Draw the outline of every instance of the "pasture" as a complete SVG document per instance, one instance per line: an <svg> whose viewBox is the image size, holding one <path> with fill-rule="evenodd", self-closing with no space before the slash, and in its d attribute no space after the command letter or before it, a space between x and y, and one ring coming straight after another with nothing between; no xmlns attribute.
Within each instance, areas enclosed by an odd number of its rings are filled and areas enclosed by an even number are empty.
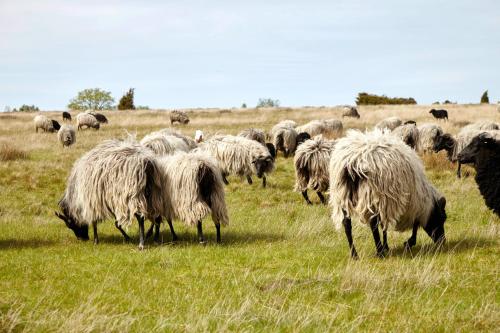
<svg viewBox="0 0 500 333"><path fill-rule="evenodd" d="M361 259L351 261L344 232L335 230L328 207L320 205L315 193L309 193L314 206L307 206L299 193L293 192L294 177L293 158L278 157L276 170L268 176L267 188L263 189L255 176L253 186L233 176L225 190L231 225L222 229L222 245L215 244L215 228L209 218L203 224L208 243L204 246L197 243L195 229L173 221L180 240L173 245L168 228L162 227L163 245L158 245L149 240L144 251L137 250L137 223L127 231L135 240L127 245L110 220L99 225L100 245L79 241L54 214L65 187L65 180L74 161L102 140L134 134L139 138L152 131L171 126L167 111L114 111L105 113L110 122L99 130L78 131L76 144L63 150L54 133L35 133L31 114L12 113L0 115L0 331L28 332L228 331L408 331L443 332L496 331L500 326L500 250L499 246L500 220L486 207L473 178L473 168L463 167L463 179L456 178L454 165L447 161L445 152L422 157L430 180L447 198L446 244L438 250L424 232L419 232L417 244L411 252L404 252L403 243L411 233L389 232L390 255L384 259L377 259L370 229L354 222L353 236ZM312 119L340 118L341 109L327 107L305 108L210 110L190 110L191 123L174 126L192 137L196 129L203 129L206 134L224 133L235 134L248 126L269 130L278 120L291 119L301 124ZM495 105L450 105L448 122L434 120L429 113L431 106L385 106L359 107L361 119L343 118L344 128L364 129L389 116L416 120L417 124L437 121L446 132L455 133L467 123L482 119L500 121ZM61 112L48 112L49 116L62 122Z"/></svg>

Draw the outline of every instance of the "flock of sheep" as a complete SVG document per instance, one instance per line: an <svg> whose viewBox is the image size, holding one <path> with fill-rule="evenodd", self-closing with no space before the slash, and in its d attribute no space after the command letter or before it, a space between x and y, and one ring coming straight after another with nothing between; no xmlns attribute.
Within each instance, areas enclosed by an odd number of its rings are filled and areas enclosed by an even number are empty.
<svg viewBox="0 0 500 333"><path fill-rule="evenodd" d="M254 128L246 129L236 136L219 134L206 138L197 130L196 140L170 128L151 133L139 141L132 137L122 140L106 140L76 161L71 171L63 197L59 203L60 212L55 212L80 239L89 240L88 227L93 227L94 242L98 243L97 223L111 218L126 240L131 240L125 230L136 218L139 225L139 248L143 249L145 240L154 234L155 241L160 241L160 228L163 218L168 222L173 241L177 239L172 222L176 218L191 226L196 226L200 243L205 243L201 221L210 213L217 231L217 242L221 242L220 227L229 223L224 190L228 174L243 177L251 184L254 175L263 180L262 185L266 187L266 176L273 172L278 152L282 151L284 158L294 154L295 180L294 190L301 193L308 204L312 204L307 191L314 190L322 203L326 203L324 193L328 191L333 220L338 228L344 227L352 258L358 257L353 241L351 219L355 217L371 228L378 256L383 257L388 251L387 232L390 228L400 232L412 229L412 235L404 244L408 249L415 245L417 232L420 227L438 244L445 241L446 199L426 178L422 162L417 152L428 153L446 150L451 161L458 161L458 177L461 163L473 163L477 171L476 180L488 207L500 216L500 132L498 124L491 122L479 122L466 126L455 136L445 133L438 124L421 124L392 117L381 121L370 131L349 130L344 138L342 122L334 119L314 120L299 127L293 120L284 120L272 127L270 133ZM44 116L36 116L35 127L50 131L58 130L59 139L65 147L75 142L75 130L69 125L60 126ZM77 116L77 127L87 126L98 129L101 122L108 120L89 110ZM173 112L170 118L183 124L190 121L184 112ZM342 116L360 118L356 107L348 107ZM151 227L145 232L145 219L151 220ZM334 141L326 137L340 137Z"/></svg>

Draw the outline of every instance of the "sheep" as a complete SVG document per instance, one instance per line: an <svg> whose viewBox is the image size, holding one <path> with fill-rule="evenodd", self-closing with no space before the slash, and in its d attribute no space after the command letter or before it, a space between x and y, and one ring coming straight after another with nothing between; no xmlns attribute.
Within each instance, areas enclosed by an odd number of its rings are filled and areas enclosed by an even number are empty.
<svg viewBox="0 0 500 333"><path fill-rule="evenodd" d="M249 128L242 131L238 134L238 136L253 140L258 142L262 144L262 145L266 145L265 136L265 132L261 129Z"/></svg>
<svg viewBox="0 0 500 333"><path fill-rule="evenodd" d="M189 146L186 143L183 139L176 136L171 135L164 132L158 131L160 132L154 132L147 135L140 141L141 144L147 147L152 150L155 154L160 155L169 155L174 153L177 151L182 151L186 152L190 150Z"/></svg>
<svg viewBox="0 0 500 333"><path fill-rule="evenodd" d="M417 145L419 141L419 131L415 124L411 123L409 123L397 127L392 133L394 135L399 138L409 146L413 149L417 149Z"/></svg>
<svg viewBox="0 0 500 333"><path fill-rule="evenodd" d="M276 132L279 129L284 128L282 127L289 128L293 128L297 127L297 123L295 121L291 120L283 120L281 121L272 127L271 132L271 136L273 136L275 131Z"/></svg>
<svg viewBox="0 0 500 333"><path fill-rule="evenodd" d="M416 244L417 229L420 225L436 244L445 241L444 223L446 219L446 199L427 181L422 163L417 154L399 139L387 132L376 129L371 132L363 133L353 130L349 131L346 137L338 140L332 153L329 166L330 184L330 204L332 208L332 218L338 230L343 224L352 258L356 259L358 256L352 240L352 231L351 218L356 215L362 223L369 224L374 238L378 256L382 257L388 252L387 231L391 225L397 232L412 229L412 235L405 243L405 247L409 249ZM380 225L383 232L383 243L381 242L378 229Z"/></svg>
<svg viewBox="0 0 500 333"><path fill-rule="evenodd" d="M342 113L342 117L350 117L359 119L360 118L360 114L358 112L357 108L354 106L345 106L343 107L344 111Z"/></svg>
<svg viewBox="0 0 500 333"><path fill-rule="evenodd" d="M180 124L188 124L190 120L189 117L186 112L182 111L175 110L170 113L170 121L172 126L175 123L173 122L177 122Z"/></svg>
<svg viewBox="0 0 500 333"><path fill-rule="evenodd" d="M400 118L396 117L391 117L384 119L379 122L375 125L375 128L383 130L385 128L386 128L392 131L394 129L402 124L402 120Z"/></svg>
<svg viewBox="0 0 500 333"><path fill-rule="evenodd" d="M197 226L199 243L205 243L202 228L202 221L210 212L216 228L217 236L217 243L221 243L220 225L227 225L229 221L227 211L224 194L224 187L221 172L215 160L205 153L193 153L177 152L172 155L159 158L157 162L160 171L162 188L165 205L162 214L167 220L171 231L173 240L178 240L171 221L176 217L189 226ZM155 219L155 239L158 240L161 219ZM153 224L146 236L150 236Z"/></svg>
<svg viewBox="0 0 500 333"><path fill-rule="evenodd" d="M448 114L447 110L442 109L440 110L432 109L428 112L433 115L434 118L439 119L443 119L448 120Z"/></svg>
<svg viewBox="0 0 500 333"><path fill-rule="evenodd" d="M412 120L408 120L404 122L403 125L411 124L415 125L417 124L416 121Z"/></svg>
<svg viewBox="0 0 500 333"><path fill-rule="evenodd" d="M245 176L249 185L253 182L251 176L255 173L258 178L262 178L262 186L266 188L266 174L271 173L274 168L274 159L268 149L257 142L243 137L228 135L217 135L202 143L193 151L205 152L212 156L217 161L222 173L223 182L227 185L229 184L226 177L230 174L241 176Z"/></svg>
<svg viewBox="0 0 500 333"><path fill-rule="evenodd" d="M68 147L76 142L76 135L74 127L70 125L63 125L59 130L57 135L59 140L63 146L64 147Z"/></svg>
<svg viewBox="0 0 500 333"><path fill-rule="evenodd" d="M417 149L419 152L428 153L433 151L433 147L439 136L443 135L443 131L441 127L437 125L425 123L418 126L419 136L419 140L417 145Z"/></svg>
<svg viewBox="0 0 500 333"><path fill-rule="evenodd" d="M341 121L336 119L328 119L324 121L326 129L326 133L323 134L328 135L332 135L339 136L342 134L343 130L343 125Z"/></svg>
<svg viewBox="0 0 500 333"><path fill-rule="evenodd" d="M95 116L89 113L79 113L76 117L76 122L77 130L79 130L83 128L83 127L90 128L94 128L95 130L99 130L100 126L100 122L95 118Z"/></svg>
<svg viewBox="0 0 500 333"><path fill-rule="evenodd" d="M34 117L35 130L37 134L38 132L39 127L41 129L45 132L54 132L60 129L60 125L57 121L49 119L49 118L44 115L38 115Z"/></svg>
<svg viewBox="0 0 500 333"><path fill-rule="evenodd" d="M478 121L474 123L464 126L461 131L476 130L486 131L493 130L498 130L500 126L496 123L491 121L483 120L482 121Z"/></svg>
<svg viewBox="0 0 500 333"><path fill-rule="evenodd" d="M294 128L290 127L281 127L274 132L273 139L273 143L277 151L282 151L285 158L294 153L296 149L297 145L297 136L298 134Z"/></svg>
<svg viewBox="0 0 500 333"><path fill-rule="evenodd" d="M317 135L326 133L326 125L324 121L320 120L311 120L311 121L303 125L296 127L296 131L299 133L307 133L312 137L316 136Z"/></svg>
<svg viewBox="0 0 500 333"><path fill-rule="evenodd" d="M301 145L304 142L310 139L311 139L311 137L308 133L302 132L303 133L299 133L296 138L297 146L297 147Z"/></svg>
<svg viewBox="0 0 500 333"><path fill-rule="evenodd" d="M171 128L166 128L159 131L158 132L166 135L175 136L181 139L186 143L190 150L195 149L198 145L198 144L195 140L188 136L184 135L176 130Z"/></svg>
<svg viewBox="0 0 500 333"><path fill-rule="evenodd" d="M108 119L103 114L95 112L96 111L90 110L86 110L85 112L92 115L96 118L99 123L103 123L106 124L108 123Z"/></svg>
<svg viewBox="0 0 500 333"><path fill-rule="evenodd" d="M322 192L327 191L329 184L328 166L330 158L331 152L334 146L334 141L326 140L321 136L317 136L312 139L306 141L298 147L294 158L295 174L295 185L294 190L301 193L308 205L312 205L307 192L308 188L316 191L321 203L325 204L326 202Z"/></svg>
<svg viewBox="0 0 500 333"><path fill-rule="evenodd" d="M63 121L67 121L66 120L71 122L72 120L71 114L68 112L64 111L63 113L62 111L62 115Z"/></svg>
<svg viewBox="0 0 500 333"><path fill-rule="evenodd" d="M460 163L473 163L475 167L476 171L475 179L481 193L487 205L496 215L500 217L500 132L496 131L495 134L483 132L477 136L458 154L457 158Z"/></svg>
<svg viewBox="0 0 500 333"><path fill-rule="evenodd" d="M107 140L88 152L75 162L68 178L65 193L59 203L60 212L55 212L56 216L63 220L68 228L72 230L78 239L89 240L88 226L92 224L94 236L94 243L98 245L97 223L106 219L115 218L115 224L126 240L131 240L122 228L131 225L134 215L138 221L139 227L139 249L144 249L144 219L158 217L164 210L164 196L161 191L161 175L157 167L155 155L148 149L131 139L122 141L118 140Z"/></svg>

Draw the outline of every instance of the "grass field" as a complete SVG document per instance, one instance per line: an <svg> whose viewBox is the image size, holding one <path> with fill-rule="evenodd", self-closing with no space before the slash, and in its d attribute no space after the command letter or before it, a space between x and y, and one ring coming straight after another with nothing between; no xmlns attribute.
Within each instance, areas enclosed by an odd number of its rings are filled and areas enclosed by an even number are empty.
<svg viewBox="0 0 500 333"><path fill-rule="evenodd" d="M169 125L167 112L157 111L107 112L110 123L97 132L90 130L77 133L77 144L65 150L57 143L56 134L35 133L32 121L34 114L0 114L0 331L52 332L205 331L394 331L450 332L498 331L500 326L500 250L499 246L500 220L486 207L473 178L473 170L467 167L462 170L471 175L458 180L455 176L455 166L447 161L444 153L424 157L428 178L447 197L446 245L438 251L424 232L419 233L417 245L411 253L405 253L402 245L411 233L389 233L390 256L382 260L375 257L375 249L369 228L355 224L353 233L361 260L351 261L344 233L335 231L327 208L311 193L315 206L307 206L299 193L293 192L294 176L292 159L278 158L276 171L268 177L268 188L262 189L258 180L252 185L231 176L226 192L231 226L222 229L222 245L215 244L215 229L209 219L203 224L208 243L205 247L197 243L195 230L174 221L180 241L172 245L169 232L162 229L165 243L161 246L148 242L145 251L137 251L137 229L135 225L127 231L134 236L134 244L124 244L121 236L109 220L99 226L101 244L79 241L53 213L65 187L65 180L74 161L104 139L125 136L127 131L139 137ZM180 129L191 136L198 127L211 134L218 132L235 134L241 129L252 126L268 129L280 119L293 119L301 123L311 119L340 117L340 109L321 108L250 110L193 110L191 124ZM361 120L346 119L343 127L363 129L392 114L422 122L434 122L425 106L360 107ZM442 124L445 130L454 133L464 124L480 119L500 120L496 106L453 105L449 107L450 121ZM48 113L59 120L61 113Z"/></svg>

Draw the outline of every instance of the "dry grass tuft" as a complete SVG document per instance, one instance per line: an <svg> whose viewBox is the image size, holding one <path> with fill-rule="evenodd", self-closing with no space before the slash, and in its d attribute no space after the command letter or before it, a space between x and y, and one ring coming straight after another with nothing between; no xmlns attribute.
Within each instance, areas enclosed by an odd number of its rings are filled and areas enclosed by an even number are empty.
<svg viewBox="0 0 500 333"><path fill-rule="evenodd" d="M28 153L24 151L12 146L7 143L0 143L0 161L9 161L26 159L29 157Z"/></svg>

